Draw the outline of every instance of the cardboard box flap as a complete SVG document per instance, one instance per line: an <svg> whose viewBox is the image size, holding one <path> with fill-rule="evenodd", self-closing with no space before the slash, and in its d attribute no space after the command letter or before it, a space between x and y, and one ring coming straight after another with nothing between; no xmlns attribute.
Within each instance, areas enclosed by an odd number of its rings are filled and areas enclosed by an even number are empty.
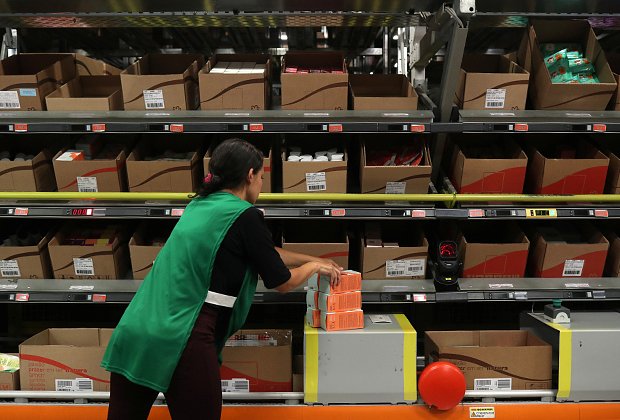
<svg viewBox="0 0 620 420"><path fill-rule="evenodd" d="M182 75L191 67L196 63L195 69L198 70L204 66L204 56L197 54L147 54L140 60L129 67L123 72L124 74L143 75Z"/></svg>
<svg viewBox="0 0 620 420"><path fill-rule="evenodd" d="M103 61L79 54L75 54L75 62L77 70L78 75L83 76L108 75L120 75L122 70Z"/></svg>
<svg viewBox="0 0 620 420"><path fill-rule="evenodd" d="M97 329L87 328L64 329L62 328L53 328L49 330L49 345L63 345L81 347L96 347L100 346L99 332Z"/></svg>
<svg viewBox="0 0 620 420"><path fill-rule="evenodd" d="M55 63L71 56L71 54L17 54L1 61L0 62L0 75L15 75L19 76L24 75L35 75L49 67Z"/></svg>
<svg viewBox="0 0 620 420"><path fill-rule="evenodd" d="M413 87L409 82L406 76L393 74L387 75L368 75L357 74L349 76L349 82L353 93L355 97L408 97L417 96Z"/></svg>
<svg viewBox="0 0 620 420"><path fill-rule="evenodd" d="M344 53L333 51L321 51L319 52L288 52L284 57L284 64L283 69L288 66L304 67L314 69L322 66L334 69L339 69L346 73L347 70L344 59Z"/></svg>
<svg viewBox="0 0 620 420"><path fill-rule="evenodd" d="M468 73L493 74L493 73L508 74L518 74L527 75L528 71L513 61L502 55L478 54L464 54L461 67Z"/></svg>

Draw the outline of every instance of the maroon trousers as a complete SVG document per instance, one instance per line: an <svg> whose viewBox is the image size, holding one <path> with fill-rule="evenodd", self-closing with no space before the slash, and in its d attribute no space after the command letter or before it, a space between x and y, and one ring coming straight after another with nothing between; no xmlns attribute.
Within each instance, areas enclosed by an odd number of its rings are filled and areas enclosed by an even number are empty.
<svg viewBox="0 0 620 420"><path fill-rule="evenodd" d="M219 365L215 339L218 314L217 310L208 306L204 305L197 319L185 349L174 373L168 390L165 394L166 401L173 420L197 419L219 420L221 415L222 397ZM157 397L158 391L133 383L120 374L111 373L111 387L108 420L146 420L153 404Z"/></svg>

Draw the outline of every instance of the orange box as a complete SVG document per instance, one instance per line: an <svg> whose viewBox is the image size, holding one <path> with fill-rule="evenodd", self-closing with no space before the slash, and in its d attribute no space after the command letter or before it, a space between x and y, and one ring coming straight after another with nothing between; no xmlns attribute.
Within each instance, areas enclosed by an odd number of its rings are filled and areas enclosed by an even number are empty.
<svg viewBox="0 0 620 420"><path fill-rule="evenodd" d="M331 286L329 276L323 275L313 275L308 281L308 285L310 289L327 294L345 293L359 291L362 289L362 282L361 273L348 270L342 272L340 284L334 287Z"/></svg>
<svg viewBox="0 0 620 420"><path fill-rule="evenodd" d="M326 312L342 312L361 309L362 301L362 296L361 291L356 291L347 293L327 294L311 290L307 293L307 305L311 308Z"/></svg>
<svg viewBox="0 0 620 420"><path fill-rule="evenodd" d="M321 312L320 319L321 317L321 327L327 331L335 331L359 329L364 329L364 313L360 308L358 310L343 312Z"/></svg>
<svg viewBox="0 0 620 420"><path fill-rule="evenodd" d="M321 311L319 310L308 307L307 309L306 316L306 323L310 326L314 328L319 328L321 325Z"/></svg>

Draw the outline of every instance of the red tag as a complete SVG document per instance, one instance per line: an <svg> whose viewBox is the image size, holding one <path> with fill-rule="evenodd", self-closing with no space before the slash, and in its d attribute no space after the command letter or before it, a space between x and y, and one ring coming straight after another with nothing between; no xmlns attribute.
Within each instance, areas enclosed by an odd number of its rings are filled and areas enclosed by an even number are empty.
<svg viewBox="0 0 620 420"><path fill-rule="evenodd" d="M21 302L28 302L29 300L29 294L27 293L20 293L16 294L15 300Z"/></svg>
<svg viewBox="0 0 620 420"><path fill-rule="evenodd" d="M480 218L485 217L485 214L484 210L480 209L470 209L469 212L469 217L472 218Z"/></svg>
<svg viewBox="0 0 620 420"><path fill-rule="evenodd" d="M170 124L170 132L175 132L180 133L184 132L184 125L182 124Z"/></svg>
<svg viewBox="0 0 620 420"><path fill-rule="evenodd" d="M93 132L105 132L106 130L106 124L98 123L96 124L92 124L92 126L91 128Z"/></svg>
<svg viewBox="0 0 620 420"><path fill-rule="evenodd" d="M15 211L15 215L20 216L27 216L29 212L29 209L27 208L16 208Z"/></svg>
<svg viewBox="0 0 620 420"><path fill-rule="evenodd" d="M341 217L346 215L346 210L344 209L332 209L331 212L331 216L336 217Z"/></svg>
<svg viewBox="0 0 620 420"><path fill-rule="evenodd" d="M171 214L171 216L175 217L179 217L183 215L184 211L184 209L172 209Z"/></svg>
<svg viewBox="0 0 620 420"><path fill-rule="evenodd" d="M413 217L411 218L425 218L426 216L426 211L424 210L412 210L411 216Z"/></svg>
<svg viewBox="0 0 620 420"><path fill-rule="evenodd" d="M608 210L602 210L598 209L600 210L595 210L595 217L599 217L606 218L608 217Z"/></svg>
<svg viewBox="0 0 620 420"><path fill-rule="evenodd" d="M264 130L264 128L263 124L259 123L254 123L256 124L249 124L249 131L254 132L260 132Z"/></svg>
<svg viewBox="0 0 620 420"><path fill-rule="evenodd" d="M28 124L23 123L19 123L14 125L14 131L17 132L27 132L28 130Z"/></svg>
<svg viewBox="0 0 620 420"><path fill-rule="evenodd" d="M423 125L412 124L410 128L410 131L413 132L420 133L425 131L425 126Z"/></svg>
<svg viewBox="0 0 620 420"><path fill-rule="evenodd" d="M414 294L413 297L413 301L416 302L425 302L427 301L427 297L426 294Z"/></svg>
<svg viewBox="0 0 620 420"><path fill-rule="evenodd" d="M101 303L105 303L107 299L107 295L105 294L93 294L92 299L93 302Z"/></svg>
<svg viewBox="0 0 620 420"><path fill-rule="evenodd" d="M593 124L592 129L595 132L606 132L606 124Z"/></svg>
<svg viewBox="0 0 620 420"><path fill-rule="evenodd" d="M530 130L528 124L522 123L518 123L514 125L514 131L521 131L521 132Z"/></svg>
<svg viewBox="0 0 620 420"><path fill-rule="evenodd" d="M328 130L330 133L341 132L343 131L343 127L342 124L329 124Z"/></svg>

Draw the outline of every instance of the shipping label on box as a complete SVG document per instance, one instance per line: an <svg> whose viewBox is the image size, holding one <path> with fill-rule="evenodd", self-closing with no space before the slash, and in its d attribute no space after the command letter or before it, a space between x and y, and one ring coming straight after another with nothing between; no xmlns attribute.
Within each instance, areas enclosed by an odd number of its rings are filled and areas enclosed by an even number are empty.
<svg viewBox="0 0 620 420"><path fill-rule="evenodd" d="M426 270L428 251L428 242L424 237L420 246L392 247L379 247L365 246L362 251L363 265L363 272L362 277L366 280L403 279L419 278L424 278L426 274Z"/></svg>
<svg viewBox="0 0 620 420"><path fill-rule="evenodd" d="M283 154L283 192L287 193L302 192L346 193L347 187L347 157L345 153L344 161L312 162L294 162L286 161Z"/></svg>

